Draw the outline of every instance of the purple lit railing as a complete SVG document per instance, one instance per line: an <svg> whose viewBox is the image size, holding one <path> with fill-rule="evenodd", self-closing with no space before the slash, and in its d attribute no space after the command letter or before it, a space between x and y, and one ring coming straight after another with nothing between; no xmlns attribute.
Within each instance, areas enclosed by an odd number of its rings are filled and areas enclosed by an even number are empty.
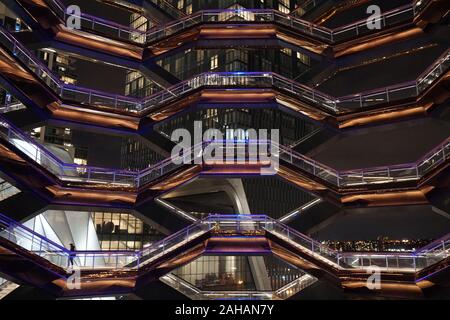
<svg viewBox="0 0 450 320"><path fill-rule="evenodd" d="M103 107L139 114L152 112L166 104L173 101L186 94L203 87L256 87L269 88L274 87L287 92L298 98L311 104L331 111L334 113L347 112L409 98L416 97L426 90L429 86L442 76L450 68L450 50L448 50L440 57L423 73L414 81L337 98L328 95L292 80L270 72L213 72L203 73L143 99L138 99L130 97L108 93L63 83L37 58L17 41L9 32L4 29L0 28L0 40L13 54L63 99L76 101L83 105Z"/></svg>
<svg viewBox="0 0 450 320"><path fill-rule="evenodd" d="M417 97L429 87L438 79L447 72L450 66L450 50L446 50L439 58L434 61L432 65L428 67L425 71L420 74L416 80L403 83L387 87L372 90L357 94L348 95L343 97L337 98L336 103L336 107L339 109L346 109L348 110L373 106L409 98Z"/></svg>
<svg viewBox="0 0 450 320"><path fill-rule="evenodd" d="M146 31L135 29L128 26L119 24L115 22L87 14L81 13L80 20L81 18L81 27L87 29L102 33L119 39L132 41L138 44L146 44ZM185 14L181 11L177 9L168 2L164 0L148 0L162 9L176 19L184 18ZM62 21L66 22L68 17L67 12L67 8L65 4L58 0L45 0L48 4L56 13Z"/></svg>
<svg viewBox="0 0 450 320"><path fill-rule="evenodd" d="M415 272L432 265L448 257L450 253L450 235L437 240L428 246L434 249L423 252L419 250L413 253L365 253L343 252L336 251L305 235L267 216L243 215L234 216L226 215L213 215L208 217L208 221L215 221L214 231L228 231L257 230L266 231L287 242L293 246L335 267L348 270L357 269L363 269L372 266L377 266L385 271L392 271Z"/></svg>
<svg viewBox="0 0 450 320"><path fill-rule="evenodd" d="M141 44L145 43L146 39L146 32L144 31L131 28L128 26L122 25L105 19L82 13L81 14L80 18L81 22L81 27L92 30L112 36L124 40L129 40ZM57 0L45 0L48 4L56 13L62 21L66 22L68 17L67 12L67 7L61 1Z"/></svg>
<svg viewBox="0 0 450 320"><path fill-rule="evenodd" d="M411 4L409 4L386 12L381 14L379 18L369 21L372 23L380 23L381 29L391 26L393 26L406 21L413 21L414 16L414 12ZM332 30L332 41L335 42L344 41L350 39L354 37L369 34L375 30L368 28L368 21L366 18L355 22L336 28ZM374 29L379 31L380 29Z"/></svg>
<svg viewBox="0 0 450 320"><path fill-rule="evenodd" d="M189 226L167 237L160 241L154 242L150 246L139 251L118 251L96 250L71 251L23 225L0 213L0 237L8 240L64 269L71 269L70 258L73 258L74 266L86 269L105 269L128 270L138 270L143 266L153 261L178 248L184 244L193 240L212 229L213 225L207 221L203 221Z"/></svg>
<svg viewBox="0 0 450 320"><path fill-rule="evenodd" d="M272 22L287 26L309 36L312 36L331 43L346 40L361 35L374 32L367 27L367 20L363 20L352 23L333 30L321 26L282 12L270 9L227 9L203 10L187 16L179 10L175 8L170 4L163 0L150 0L154 4L163 8L178 20L174 21L160 27L153 28L147 32L130 28L107 20L85 14L81 14L82 27L89 29L105 33L116 37L122 39L130 40L140 44L154 42L196 25L203 23L253 22L262 23ZM382 28L388 27L412 19L414 15L413 5L407 5L384 13L378 18ZM66 6L58 0L47 0L47 2L63 21L66 21L67 16L66 11Z"/></svg>
<svg viewBox="0 0 450 320"><path fill-rule="evenodd" d="M185 154L180 156L172 156L154 165L140 171L133 171L103 168L67 163L63 162L50 151L33 139L33 138L16 127L2 115L0 113L0 137L8 141L22 152L33 161L42 166L64 181L68 181L88 183L99 183L110 184L127 187L139 187L151 182L183 165L182 160L189 156L195 161L194 150L197 150L198 145L191 147L189 155ZM202 143L201 146L206 145Z"/></svg>
<svg viewBox="0 0 450 320"><path fill-rule="evenodd" d="M279 146L280 153L279 158L292 164L303 171L307 172L327 182L339 187L345 187L359 185L375 184L404 181L413 180L418 180L433 169L446 161L450 156L450 137L429 152L415 163L376 167L354 170L339 171L324 165L293 150L287 147Z"/></svg>
<svg viewBox="0 0 450 320"><path fill-rule="evenodd" d="M415 272L439 262L448 257L450 253L450 234L412 253L367 253L339 252L265 215L211 215L194 223L178 232L139 251L70 251L28 228L1 214L0 215L1 236L45 258L51 262L63 268L68 268L68 257L73 257L77 266L92 269L110 268L124 270L137 270L157 259L162 258L168 253L201 236L210 231L214 234L231 233L238 233L244 235L257 231L262 232L268 232L311 256L337 268L347 270L362 269L372 266L377 266L385 271Z"/></svg>
<svg viewBox="0 0 450 320"><path fill-rule="evenodd" d="M203 158L203 151L206 146L223 150L224 154L231 153L234 158L234 163L245 165L251 161L260 160L262 156L270 156L269 161L277 157L293 165L297 168L333 185L340 187L418 180L448 159L450 154L450 137L440 144L415 163L368 168L355 170L339 171L322 164L311 158L305 156L288 147L262 140L246 142L241 141L235 144L220 140L204 142L191 147L186 154L172 156L141 171L132 171L102 168L81 165L64 163L48 150L7 120L4 116L0 115L0 136L12 144L26 155L33 161L44 167L64 181L70 181L88 183L106 183L130 187L141 187L171 172L187 163L197 163L212 164ZM263 153L255 154L255 144L258 148L256 152L261 152L262 148L267 148ZM274 149L277 154L270 154ZM243 148L243 153L237 151Z"/></svg>
<svg viewBox="0 0 450 320"><path fill-rule="evenodd" d="M218 290L208 291L201 290L173 273L169 273L160 278L159 280L183 294L192 300L212 300L210 299L219 300L235 299L244 300L276 300L280 299L284 300L294 295L308 287L317 281L317 278L307 274L304 274L280 288L272 291L259 291L255 290L251 291L216 291Z"/></svg>
<svg viewBox="0 0 450 320"><path fill-rule="evenodd" d="M160 27L159 26L149 30L147 34L147 42L152 43L172 35L181 31L203 23L219 23L242 22L248 22L265 23L272 22L292 28L301 33L332 43L350 39L354 37L374 32L368 28L366 19L343 26L333 30L324 27L276 10L266 9L216 9L200 11L177 21L172 22ZM384 13L378 18L382 28L394 25L414 18L412 5L407 5Z"/></svg>
<svg viewBox="0 0 450 320"><path fill-rule="evenodd" d="M109 183L117 185L132 186L136 186L136 172L121 170L101 168L64 163L45 147L40 144L27 134L23 132L12 124L2 115L0 115L0 136L9 142L17 148L33 161L42 166L63 180L68 181L74 181L90 183Z"/></svg>
<svg viewBox="0 0 450 320"><path fill-rule="evenodd" d="M66 84L57 77L35 55L17 41L11 33L0 26L0 41L7 49L11 51L14 57L22 62L26 66L54 92L62 98L73 100L83 104L87 104L95 106L105 106L115 109L133 112L140 109L141 104L138 100L128 97L106 93L91 89L84 88Z"/></svg>
<svg viewBox="0 0 450 320"><path fill-rule="evenodd" d="M64 264L67 266L70 251L63 247L37 233L23 225L0 213L0 236L22 247L27 250L32 251L36 254L47 259L54 264L60 266Z"/></svg>

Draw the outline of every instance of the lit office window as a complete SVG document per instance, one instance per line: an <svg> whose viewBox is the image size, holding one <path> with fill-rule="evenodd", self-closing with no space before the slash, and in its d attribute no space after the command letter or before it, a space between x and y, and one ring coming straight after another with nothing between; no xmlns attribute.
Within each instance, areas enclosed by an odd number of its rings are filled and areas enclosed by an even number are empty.
<svg viewBox="0 0 450 320"><path fill-rule="evenodd" d="M292 50L288 48L284 48L280 50L282 51L281 52L287 55L291 56L292 54Z"/></svg>
<svg viewBox="0 0 450 320"><path fill-rule="evenodd" d="M116 250L120 249L133 250L138 250L164 237L164 236L151 226L147 225L141 220L130 214L94 212L92 216L94 222L102 250Z"/></svg>
<svg viewBox="0 0 450 320"><path fill-rule="evenodd" d="M298 60L302 63L309 66L310 64L310 57L300 52L297 52L296 55Z"/></svg>
<svg viewBox="0 0 450 320"><path fill-rule="evenodd" d="M214 70L214 69L218 68L218 64L219 58L217 54L213 56L212 55L210 62L210 70Z"/></svg>
<svg viewBox="0 0 450 320"><path fill-rule="evenodd" d="M72 78L65 76L61 76L61 81L62 81L66 84L75 84L76 82L76 80Z"/></svg>

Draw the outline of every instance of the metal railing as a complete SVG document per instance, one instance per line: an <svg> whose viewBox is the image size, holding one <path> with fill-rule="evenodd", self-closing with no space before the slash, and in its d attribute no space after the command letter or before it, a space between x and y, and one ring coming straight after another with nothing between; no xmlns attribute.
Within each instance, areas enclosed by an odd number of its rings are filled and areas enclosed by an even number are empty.
<svg viewBox="0 0 450 320"><path fill-rule="evenodd" d="M290 27L301 33L332 43L342 41L373 32L374 30L368 27L367 19L365 19L340 27L333 30L301 19L293 15L283 13L277 10L269 9L216 9L199 11L188 16L164 0L149 0L154 4L162 9L177 20L164 25L155 27L146 32L97 17L81 13L80 19L82 27L106 34L121 39L130 40L139 44L152 43L202 23L218 23L241 22L266 23L271 22ZM403 6L383 13L377 20L383 29L413 19L415 10L420 7L416 4ZM66 6L58 0L47 0L48 4L65 23L68 17ZM315 5L314 1L308 2Z"/></svg>
<svg viewBox="0 0 450 320"><path fill-rule="evenodd" d="M284 215L280 218L278 220L283 223L287 223L293 219L293 218L320 203L323 201L321 198L316 198L308 202L288 213Z"/></svg>
<svg viewBox="0 0 450 320"><path fill-rule="evenodd" d="M107 93L74 85L66 84L60 80L32 53L18 42L11 33L0 27L0 41L8 49L40 79L61 98L71 101L76 101L84 105L106 107L113 109L140 114L144 112L151 112L167 103L172 102L182 96L203 87L228 87L275 88L285 91L302 100L335 113L346 112L363 108L419 96L423 92L450 68L450 49L442 55L414 81L363 92L342 97L336 98L277 74L269 72L210 72L201 74L142 99Z"/></svg>
<svg viewBox="0 0 450 320"><path fill-rule="evenodd" d="M0 136L16 147L33 161L51 172L64 181L70 181L88 183L104 183L130 187L141 187L187 164L198 164L215 165L213 159L204 159L205 148L213 149L223 153L222 164L235 164L244 165L257 162L269 167L279 159L291 164L297 168L335 186L340 187L396 182L420 179L429 172L446 161L450 155L450 138L448 138L414 163L341 171L331 168L288 147L280 145L268 140L245 140L241 141L227 140L218 140L202 142L187 149L186 153L173 155L141 171L135 171L112 169L65 163L27 134L23 132L0 114ZM272 174L277 174L274 170Z"/></svg>
<svg viewBox="0 0 450 320"><path fill-rule="evenodd" d="M74 181L90 183L111 183L116 185L131 186L135 186L136 172L95 167L64 163L45 147L41 145L30 136L11 124L4 118L0 114L0 135L6 140L22 152L34 162L39 165L45 168L63 180L70 181Z"/></svg>
<svg viewBox="0 0 450 320"><path fill-rule="evenodd" d="M385 271L392 271L415 272L432 265L446 258L450 253L450 234L428 245L425 250L418 250L412 253L365 253L343 252L336 251L321 243L289 227L278 221L266 216L254 215L239 215L235 216L227 215L214 215L207 218L211 222L215 222L214 232L232 231L255 230L267 231L302 251L336 268L350 270L367 268L371 266L376 266Z"/></svg>
<svg viewBox="0 0 450 320"><path fill-rule="evenodd" d="M131 28L131 27L117 23L98 17L90 15L83 13L79 16L81 24L81 28L85 28L91 30L111 36L123 40L129 40L135 42L139 44L144 44L146 41L146 31ZM45 0L50 7L66 25L66 21L71 16L67 14L67 8L65 4L58 0Z"/></svg>
<svg viewBox="0 0 450 320"><path fill-rule="evenodd" d="M28 228L0 213L0 227L4 230L0 231L0 236L46 259L52 263L65 269L70 268L70 258L78 266L90 269L96 269L109 268L125 270L138 270L147 264L156 260L210 231L214 234L241 233L268 232L313 257L336 268L349 270L362 269L372 266L377 266L385 271L415 272L432 265L448 257L450 250L450 234L447 235L412 253L365 253L341 252L331 249L325 245L265 215L211 215L190 225L174 234L139 251L70 251Z"/></svg>
<svg viewBox="0 0 450 320"><path fill-rule="evenodd" d="M261 88L276 88L286 92L303 101L335 113L354 111L359 109L416 97L423 92L445 73L447 72L450 66L450 49L445 52L415 80L408 82L336 98L287 78L271 72L211 72L203 73L142 99L109 93L64 83L60 80L32 53L18 42L11 33L0 27L0 42L18 59L62 99L70 101L75 101L83 105L113 109L137 114L148 113L193 91L205 87L238 87Z"/></svg>
<svg viewBox="0 0 450 320"><path fill-rule="evenodd" d="M213 299L220 300L229 299L252 300L269 300L286 299L308 287L317 281L317 278L309 275L303 275L284 286L276 290L270 291L205 291L199 289L190 283L171 273L170 273L160 278L161 281L193 300L209 300Z"/></svg>
<svg viewBox="0 0 450 320"><path fill-rule="evenodd" d="M361 20L332 30L327 28L279 11L270 9L212 9L197 12L182 19L167 24L161 27L156 27L147 31L147 43L152 43L197 25L204 23L220 23L241 22L264 23L274 23L289 27L305 35L314 37L327 42L333 43L350 39L354 37L374 32L374 30L369 28L366 19ZM407 5L384 13L375 21L380 23L381 28L392 26L405 21L412 20L414 16L412 5Z"/></svg>
<svg viewBox="0 0 450 320"><path fill-rule="evenodd" d="M447 160L450 155L450 138L447 139L429 152L415 163L376 167L362 169L341 171L331 168L301 154L291 149L284 146L279 145L279 158L306 172L327 182L339 187L395 182L413 180L418 180L433 169Z"/></svg>
<svg viewBox="0 0 450 320"><path fill-rule="evenodd" d="M423 72L415 80L399 84L377 89L366 91L361 93L348 95L337 99L337 109L344 108L348 110L374 106L385 103L384 104L409 98L417 97L435 82L435 80L439 78L448 71L450 64L450 50L447 50L437 59Z"/></svg>
<svg viewBox="0 0 450 320"><path fill-rule="evenodd" d="M84 269L105 269L138 270L143 266L159 258L207 232L212 229L213 225L205 221L191 225L139 251L109 251L99 250L71 251L43 236L25 226L0 213L0 237L4 238L17 245L47 260L54 265L58 266L66 270L70 270L74 267L78 267Z"/></svg>

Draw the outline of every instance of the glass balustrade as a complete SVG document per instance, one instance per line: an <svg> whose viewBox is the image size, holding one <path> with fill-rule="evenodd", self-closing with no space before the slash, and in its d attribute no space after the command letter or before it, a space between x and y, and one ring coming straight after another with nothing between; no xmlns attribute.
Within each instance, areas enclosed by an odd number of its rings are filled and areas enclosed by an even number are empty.
<svg viewBox="0 0 450 320"><path fill-rule="evenodd" d="M419 179L448 159L450 150L450 137L413 164L405 164L354 170L340 171L330 168L287 147L265 140L235 142L228 140L217 140L200 143L189 148L186 153L172 156L152 166L141 171L133 171L119 170L64 163L43 146L17 128L0 114L0 136L9 142L21 151L33 161L47 169L58 177L65 181L89 183L106 183L128 187L141 187L187 164L201 163L208 165L215 165L216 158L204 160L204 153L206 149L222 152L223 158L219 161L223 164L238 164L242 165L258 163L263 167L269 167L279 159L291 164L302 171L310 174L326 182L339 187L396 182Z"/></svg>
<svg viewBox="0 0 450 320"><path fill-rule="evenodd" d="M97 17L81 13L80 19L82 27L91 30L125 40L130 40L138 44L152 43L202 23L252 22L263 23L272 22L286 26L304 34L332 43L346 40L373 32L373 29L369 27L366 19L332 30L285 13L270 9L218 9L201 11L188 16L164 0L150 0L153 4L162 9L177 20L160 27L156 27L146 32L134 29ZM414 17L414 13L418 13L425 6L421 1L417 1L412 5L408 5L383 13L377 21L382 29L410 20ZM47 0L48 5L64 22L68 18L66 6L58 0ZM307 8L315 6L315 1L310 1L305 4Z"/></svg>
<svg viewBox="0 0 450 320"><path fill-rule="evenodd" d="M294 267L288 265L284 262L269 255L259 257L280 268L286 267L285 269L290 276L284 276L280 279L277 275L273 274L269 275L270 289L269 287L265 290L257 290L252 280L248 277L245 286L243 279L241 284L235 283L231 280L228 284L224 284L222 275L227 275L232 279L236 279L236 277L244 277L251 274L251 271L247 269L247 264L241 264L238 272L236 267L231 270L224 269L224 270L211 273L203 273L200 279L196 273L193 278L188 270L196 269L202 266L204 262L215 265L217 256L204 256L192 261L185 266L174 270L160 278L160 280L190 298L194 300L227 299L246 299L271 300L286 299L299 292L317 281L317 278L313 277ZM239 257L231 257L234 259L246 258L240 255ZM220 256L226 259L227 256Z"/></svg>
<svg viewBox="0 0 450 320"><path fill-rule="evenodd" d="M267 9L221 9L217 10L205 10L196 13L174 22L167 24L162 27L156 27L150 30L147 34L147 42L152 43L202 23L224 23L237 22L276 23L291 28L308 36L312 36L321 40L331 43L348 40L355 37L373 32L373 30L369 27L366 19L332 30L281 12L279 11ZM370 21L379 23L381 28L386 28L410 20L414 17L412 5L408 5L383 13L378 19L378 21Z"/></svg>
<svg viewBox="0 0 450 320"><path fill-rule="evenodd" d="M83 269L107 269L136 270L143 266L193 240L211 229L211 224L204 222L192 225L140 251L71 251L55 243L41 235L5 216L0 213L0 236L41 257L47 260L51 263L64 269L70 269L73 267L69 260L73 259L73 266Z"/></svg>
<svg viewBox="0 0 450 320"><path fill-rule="evenodd" d="M81 13L80 18L81 29L88 29L103 34L114 37L121 40L126 40L134 42L141 44L145 43L146 39L145 31L134 29L127 26L123 25L97 17L93 16L83 13ZM58 16L62 21L66 21L70 16L67 12L67 7L63 3L58 0L45 0L49 6Z"/></svg>
<svg viewBox="0 0 450 320"><path fill-rule="evenodd" d="M287 226L278 221L265 216L255 215L241 215L237 216L223 215L213 215L206 218L211 222L215 222L215 231L226 232L231 230L242 232L246 230L260 230L269 232L302 251L316 258L337 268L350 270L355 269L364 269L372 266L376 266L386 271L392 271L415 272L432 265L444 259L450 252L450 234L428 245L424 250L419 250L413 253L365 253L339 252L330 248Z"/></svg>
<svg viewBox="0 0 450 320"><path fill-rule="evenodd" d="M136 172L100 168L64 163L43 146L34 140L29 136L3 119L0 123L0 135L31 159L36 163L44 167L52 173L64 180L92 183L109 183L127 186L134 186L136 182Z"/></svg>
<svg viewBox="0 0 450 320"><path fill-rule="evenodd" d="M283 241L313 257L336 268L348 270L361 269L376 266L385 271L392 272L398 271L407 272L415 272L435 264L448 257L450 250L450 234L412 253L364 253L340 252L332 249L308 237L276 220L264 215L211 215L140 251L80 251L72 252L5 216L0 214L0 225L2 229L0 236L46 259L55 265L65 268L69 268L69 259L72 257L76 266L89 269L114 268L112 269L136 270L160 258L206 233L211 231L213 236L217 234L237 234L248 235L251 231L253 236L257 232L269 232Z"/></svg>
<svg viewBox="0 0 450 320"><path fill-rule="evenodd" d="M417 80L383 88L373 90L362 93L350 95L336 99L336 107L340 110L348 109L349 110L374 106L419 96L422 93L434 82L448 71L450 64L450 50L447 50L428 68L417 78Z"/></svg>
<svg viewBox="0 0 450 320"><path fill-rule="evenodd" d="M13 54L20 61L24 64L39 78L63 99L104 109L108 108L137 114L150 113L170 102L174 101L184 95L203 87L260 88L276 88L311 104L318 107L337 113L354 111L359 109L381 105L418 96L431 86L438 79L447 72L450 66L450 50L448 50L440 57L423 73L414 81L338 98L332 97L321 92L271 72L237 72L203 73L190 79L163 90L143 99L138 99L121 95L117 95L63 83L44 65L30 52L17 41L8 31L0 28L0 40Z"/></svg>

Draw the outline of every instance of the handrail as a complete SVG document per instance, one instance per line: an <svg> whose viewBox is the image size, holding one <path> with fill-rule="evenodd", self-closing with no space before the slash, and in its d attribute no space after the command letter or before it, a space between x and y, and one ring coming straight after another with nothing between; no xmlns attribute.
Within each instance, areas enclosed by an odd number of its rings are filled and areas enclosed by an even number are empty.
<svg viewBox="0 0 450 320"><path fill-rule="evenodd" d="M30 229L24 225L5 215L0 213L0 224L9 228L13 227L14 228L18 227L19 228L24 230L28 233L29 233L34 237L43 238L40 234ZM45 238L45 241L53 247L60 251L64 252L68 254L70 253L70 251L49 239Z"/></svg>
<svg viewBox="0 0 450 320"><path fill-rule="evenodd" d="M349 186L363 184L370 184L385 183L388 181L395 181L416 180L418 179L435 167L448 159L450 154L450 138L449 137L417 161L413 163L402 164L386 166L382 166L350 170L337 170L322 164L313 159L307 157L293 150L283 146L279 146L280 152L280 158L298 167L339 187L344 186ZM430 161L432 162L430 166L426 167ZM299 164L295 159L302 161Z"/></svg>
<svg viewBox="0 0 450 320"><path fill-rule="evenodd" d="M213 9L198 11L190 15L186 15L163 0L149 0L157 6L163 5L166 11L176 15L179 19L160 26L153 27L147 32L135 29L101 18L81 13L81 17L82 22L86 21L91 24L88 28L95 30L95 23L107 28L117 33L118 38L122 38L121 32L127 35L127 39L140 44L144 43L148 44L184 29L203 22L207 23L212 22L216 23L225 22L229 22L233 17L228 15L233 13L238 17L248 22L273 22L288 26L306 34L326 41L332 43L350 38L358 35L366 30L367 20L360 20L332 30L322 26L299 18L294 15L283 13L277 10L271 9ZM414 17L415 8L411 3L404 6L387 11L380 16L379 21L386 27L386 21L401 14L405 14L405 17L401 21ZM66 6L58 0L47 0L47 2L57 13L62 20L66 21ZM394 25L398 22L394 20ZM133 34L138 36L133 38Z"/></svg>
<svg viewBox="0 0 450 320"><path fill-rule="evenodd" d="M161 106L195 90L205 87L250 87L275 88L288 92L303 101L307 102L336 114L347 112L409 98L417 97L442 76L450 68L450 49L446 50L442 55L415 80L399 84L366 91L337 98L272 72L208 72L200 74L166 89L162 90L142 99L108 93L63 83L38 59L15 39L13 35L3 28L0 28L0 41L39 78L47 84L62 99L67 99L94 106L98 104L102 106L142 115L154 111Z"/></svg>
<svg viewBox="0 0 450 320"><path fill-rule="evenodd" d="M185 280L173 273L169 273L160 278L160 280L185 295L194 300L203 299L209 299L211 296L214 299L224 299L229 298L269 300L278 299L285 299L299 292L317 281L317 278L307 274L300 275L299 277L278 289L274 288L271 290L259 291L261 290L241 291L209 291L201 290Z"/></svg>
<svg viewBox="0 0 450 320"><path fill-rule="evenodd" d="M273 148L279 155L274 155L302 170L336 186L341 187L363 184L373 184L412 180L418 180L431 170L448 159L450 152L450 138L446 139L424 156L412 163L347 170L337 170L299 153L291 148L267 140L247 141L242 141L235 144L230 140L218 140L202 142L190 147L187 154L171 156L149 167L139 171L125 170L87 166L63 162L51 152L9 121L5 116L0 114L0 135L36 162L64 180L85 182L94 181L101 181L131 187L140 187L151 182L180 167L186 162L179 161L188 157L192 160L187 163L197 163L196 158L202 159L204 148L211 143L211 147L232 148L236 163L243 164L251 160L249 153L245 153L245 159L235 158L240 155L234 153L236 147L243 147L247 148L256 143L262 152L264 147Z"/></svg>
<svg viewBox="0 0 450 320"><path fill-rule="evenodd" d="M135 29L128 26L124 25L108 20L98 17L83 13L80 13L81 24L85 26L89 24L88 28L96 31L96 25L107 28L109 30L116 36L120 39L124 39L124 35L126 40L129 40L141 44L145 43L146 37L146 31ZM67 8L65 4L58 0L46 0L50 7L55 11L57 15L62 21L66 21L67 17Z"/></svg>
<svg viewBox="0 0 450 320"><path fill-rule="evenodd" d="M386 91L390 92L397 91L403 87L409 86L414 85L412 86L418 87L426 79L430 77L437 68L443 68L439 71L442 73L450 66L450 48L444 52L429 66L414 80L405 82L400 84L396 84L388 86L381 88L371 89L360 93L343 96L339 97L339 101L343 101L347 99L355 99L355 97L366 96L372 96L376 94L381 92ZM444 65L445 67L441 67Z"/></svg>
<svg viewBox="0 0 450 320"><path fill-rule="evenodd" d="M311 256L316 258L339 269L353 270L366 268L374 264L387 271L393 271L416 272L445 259L450 253L450 234L447 235L412 253L396 252L383 253L379 252L341 252L333 249L299 232L276 220L265 215L210 215L167 237L157 242L152 243L150 247L137 251L104 251L100 250L78 251L70 251L0 213L0 225L4 230L0 232L0 236L12 241L13 237L19 245L22 238L33 242L29 250L43 256L53 262L55 254L66 259L56 264L64 268L70 267L66 263L70 257L80 259L90 260L83 267L101 268L138 269L156 259L160 258L205 233L211 231L215 234L221 234L229 232L245 234L246 231L255 231L268 232ZM114 259L112 265L108 259ZM34 246L35 241L40 246ZM22 237L17 241L17 236Z"/></svg>
<svg viewBox="0 0 450 320"><path fill-rule="evenodd" d="M136 251L114 250L79 250L73 251L69 250L8 217L0 213L0 236L19 245L48 260L56 265L65 269L71 268L70 259L77 260L81 260L77 264L81 267L97 269L108 268L136 270L157 258L179 247L183 242L187 242L192 240L211 229L212 225L205 221L195 223L157 242L152 243L149 247Z"/></svg>
<svg viewBox="0 0 450 320"><path fill-rule="evenodd" d="M252 22L263 23L272 22L281 24L295 29L307 35L332 43L349 39L371 30L367 28L367 20L362 20L334 29L330 29L285 13L271 9L214 9L210 10L202 10L176 21L171 22L165 25L154 27L147 32L147 43L151 43L201 23L229 23L234 18L239 18L245 22ZM413 18L413 6L410 4L383 13L378 19L380 23L387 27L387 21L402 14L406 16L399 20L401 21ZM399 22L399 21L394 21L393 25Z"/></svg>
<svg viewBox="0 0 450 320"><path fill-rule="evenodd" d="M385 12L375 21L379 21L382 22L386 19L397 15L401 13L408 12L413 12L411 4L408 4ZM362 25L367 25L367 18L365 19L361 19L357 21L332 29L333 33L336 34L355 28Z"/></svg>
<svg viewBox="0 0 450 320"><path fill-rule="evenodd" d="M317 197L312 200L309 201L297 208L285 214L277 220L281 221L279 222L287 223L293 219L293 217L297 216L297 215L302 213L308 209L323 201L321 198Z"/></svg>
<svg viewBox="0 0 450 320"><path fill-rule="evenodd" d="M450 234L447 234L439 238L428 244L423 247L420 248L415 251L414 254L418 255L419 254L425 254L434 251L438 248L441 248L446 243L450 241Z"/></svg>

